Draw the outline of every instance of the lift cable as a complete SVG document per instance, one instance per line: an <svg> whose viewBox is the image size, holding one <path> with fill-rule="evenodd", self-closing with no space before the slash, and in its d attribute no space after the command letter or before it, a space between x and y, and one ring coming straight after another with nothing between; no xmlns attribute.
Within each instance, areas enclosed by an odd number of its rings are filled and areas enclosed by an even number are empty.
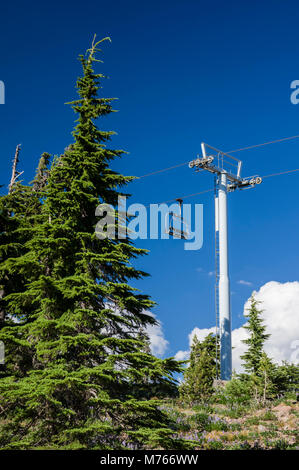
<svg viewBox="0 0 299 470"><path fill-rule="evenodd" d="M262 176L262 178L266 178L282 175L295 172L299 171L299 168L295 169L294 169L281 172Z"/></svg>
<svg viewBox="0 0 299 470"><path fill-rule="evenodd" d="M277 143L294 139L299 138L299 135L294 135L296 136L292 136L275 140L266 142L259 144L249 146L237 149L235 149L224 153L233 153L237 152L251 149L259 147Z"/></svg>
<svg viewBox="0 0 299 470"><path fill-rule="evenodd" d="M215 190L213 189L209 189L198 192L186 195L183 196L178 198L178 197L165 201L161 202L146 204L145 207L149 207L152 204L165 204L176 201L179 199L184 199L192 197L206 193L213 191Z"/></svg>
<svg viewBox="0 0 299 470"><path fill-rule="evenodd" d="M292 136L275 140L270 141L259 144L249 146L224 152L225 153L232 153L239 152L268 145L282 142L294 139L299 138L299 135L294 135L296 136ZM154 171L144 175L138 176L135 178L140 179L151 176L174 169L187 165L188 165L190 160L187 161L179 164Z"/></svg>
<svg viewBox="0 0 299 470"><path fill-rule="evenodd" d="M299 168L295 169L294 169L281 172L277 173L270 174L262 176L262 178L266 178L293 173L299 171ZM184 199L192 197L210 192L214 191L214 188L210 188L212 189L208 189L198 192L182 196L180 196L180 199ZM166 201L154 203L146 204L145 207L149 207L152 204L164 204L176 201L178 199L177 197Z"/></svg>

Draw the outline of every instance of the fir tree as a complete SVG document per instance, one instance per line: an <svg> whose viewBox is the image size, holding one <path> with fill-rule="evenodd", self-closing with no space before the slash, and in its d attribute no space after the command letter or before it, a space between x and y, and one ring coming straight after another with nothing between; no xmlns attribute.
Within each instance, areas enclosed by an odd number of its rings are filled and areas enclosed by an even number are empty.
<svg viewBox="0 0 299 470"><path fill-rule="evenodd" d="M287 393L291 393L298 396L299 382L299 364L291 364L284 360L281 365L276 366L275 372L274 376L273 381L277 390L277 394L279 395Z"/></svg>
<svg viewBox="0 0 299 470"><path fill-rule="evenodd" d="M31 239L37 223L37 218L41 211L40 191L31 186L22 184L17 178L23 173L18 171L17 166L19 162L19 158L20 146L17 146L15 157L13 161L12 174L8 194L0 196L0 330L5 324L5 320L10 323L14 320L18 320L18 314L14 315L8 311L7 302L11 294L25 290L25 286L28 280L27 276L22 275L18 270L16 260L27 252L26 243ZM23 319L27 315L24 309L19 313ZM49 155L43 164L46 167ZM38 174L35 182L39 180Z"/></svg>
<svg viewBox="0 0 299 470"><path fill-rule="evenodd" d="M179 448L186 445L179 439L173 439L168 419L158 407L156 400L148 400L151 390L157 388L169 392L177 386L172 374L182 369L174 359L158 359L148 352L139 331L156 322L154 318L145 312L154 304L149 298L130 286L129 282L143 277L145 273L134 268L132 261L146 252L135 247L129 239L98 239L95 233L96 222L95 209L99 203L104 202L115 206L120 192L119 188L133 180L112 170L109 165L114 158L122 156L123 151L110 149L108 145L113 132L99 130L95 122L113 111L111 98L97 97L103 75L93 72L98 43L93 45L86 56L80 56L84 75L76 81L79 98L71 104L77 116L77 124L73 133L74 141L61 156L55 159L47 176L40 221L26 245L26 253L10 261L12 272L17 268L21 275L29 275L26 289L9 296L8 307L12 315L26 311L26 319L16 325L2 328L2 338L7 350L8 375L0 381L1 406L6 419L1 436L2 448L118 449L125 448Z"/></svg>
<svg viewBox="0 0 299 470"><path fill-rule="evenodd" d="M258 304L261 302L257 301L253 295L250 300L250 307L246 316L249 319L244 327L249 333L249 338L242 341L248 346L248 348L245 354L240 357L244 362L244 368L247 372L252 374L259 375L259 371L263 350L264 343L268 339L270 335L265 333L266 328L263 323L262 314L262 310L258 310Z"/></svg>
<svg viewBox="0 0 299 470"><path fill-rule="evenodd" d="M201 342L199 341L196 335L194 335L191 347L189 363L184 373L184 381L180 388L180 394L183 399L190 402L208 398L213 391L213 381L216 377L216 335L210 334Z"/></svg>

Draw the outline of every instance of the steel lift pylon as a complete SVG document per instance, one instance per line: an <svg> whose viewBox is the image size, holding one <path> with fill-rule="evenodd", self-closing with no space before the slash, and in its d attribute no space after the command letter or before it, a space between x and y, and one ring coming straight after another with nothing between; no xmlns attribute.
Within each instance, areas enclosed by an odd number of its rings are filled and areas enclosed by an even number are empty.
<svg viewBox="0 0 299 470"><path fill-rule="evenodd" d="M231 380L232 371L231 318L230 291L228 255L228 235L227 212L227 193L239 189L249 189L262 182L262 178L258 176L247 178L241 178L242 161L228 154L206 144L201 144L202 155L189 163L189 168L193 168L197 171L202 170L207 170L215 175L215 263L216 269L215 298L216 320L216 335L220 340L220 380ZM219 353L216 349L216 359Z"/></svg>

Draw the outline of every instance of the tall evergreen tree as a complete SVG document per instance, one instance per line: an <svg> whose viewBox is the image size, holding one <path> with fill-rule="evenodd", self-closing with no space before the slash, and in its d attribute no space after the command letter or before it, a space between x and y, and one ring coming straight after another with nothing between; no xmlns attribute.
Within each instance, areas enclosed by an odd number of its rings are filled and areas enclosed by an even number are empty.
<svg viewBox="0 0 299 470"><path fill-rule="evenodd" d="M143 277L145 273L134 268L132 262L145 251L134 247L129 239L98 239L95 233L96 224L95 209L101 201L115 206L120 192L118 188L133 180L112 170L109 165L113 159L122 155L123 151L109 149L108 144L113 132L99 130L94 120L104 117L113 111L111 98L97 97L103 74L96 74L93 69L98 44L93 44L86 57L80 56L84 75L77 80L78 99L71 104L77 116L77 124L73 133L74 141L59 158L55 158L47 178L40 222L26 245L27 252L11 262L11 270L16 269L28 279L26 289L9 296L8 307L12 315L26 310L26 320L2 329L2 337L6 347L7 375L0 382L1 407L6 418L1 435L2 448L79 448L110 449L133 448L179 448L186 445L179 439L174 439L166 415L159 409L155 400L148 400L151 389L156 387L168 391L177 386L172 373L180 371L180 365L172 359L158 359L149 353L139 333L156 320L146 312L153 304L149 297L138 292L129 282Z"/></svg>
<svg viewBox="0 0 299 470"><path fill-rule="evenodd" d="M242 341L248 346L248 348L245 354L240 357L243 361L244 369L249 373L260 375L260 365L262 357L264 343L268 339L270 335L265 333L266 329L265 325L263 323L262 314L262 310L257 309L260 302L256 300L253 295L250 300L250 307L246 316L249 319L244 327L249 333L249 338Z"/></svg>
<svg viewBox="0 0 299 470"><path fill-rule="evenodd" d="M183 399L187 401L192 402L203 399L208 398L211 394L213 390L213 381L216 377L216 335L210 334L201 342L199 341L196 335L194 335L191 347L189 363L184 373L184 381L180 388L180 394Z"/></svg>

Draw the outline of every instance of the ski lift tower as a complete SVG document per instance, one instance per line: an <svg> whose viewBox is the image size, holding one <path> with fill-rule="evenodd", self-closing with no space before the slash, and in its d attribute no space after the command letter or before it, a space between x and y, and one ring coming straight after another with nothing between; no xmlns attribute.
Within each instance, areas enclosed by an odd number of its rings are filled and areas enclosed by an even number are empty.
<svg viewBox="0 0 299 470"><path fill-rule="evenodd" d="M202 155L189 163L189 168L195 168L196 172L203 169L215 174L215 227L216 283L215 287L216 323L216 335L220 337L220 380L230 380L232 372L231 320L230 293L228 258L227 215L227 193L239 189L246 189L251 188L262 182L262 178L258 176L254 176L249 178L241 178L242 162L236 158L228 154L206 144L201 144ZM218 356L218 351L216 351L216 359Z"/></svg>

